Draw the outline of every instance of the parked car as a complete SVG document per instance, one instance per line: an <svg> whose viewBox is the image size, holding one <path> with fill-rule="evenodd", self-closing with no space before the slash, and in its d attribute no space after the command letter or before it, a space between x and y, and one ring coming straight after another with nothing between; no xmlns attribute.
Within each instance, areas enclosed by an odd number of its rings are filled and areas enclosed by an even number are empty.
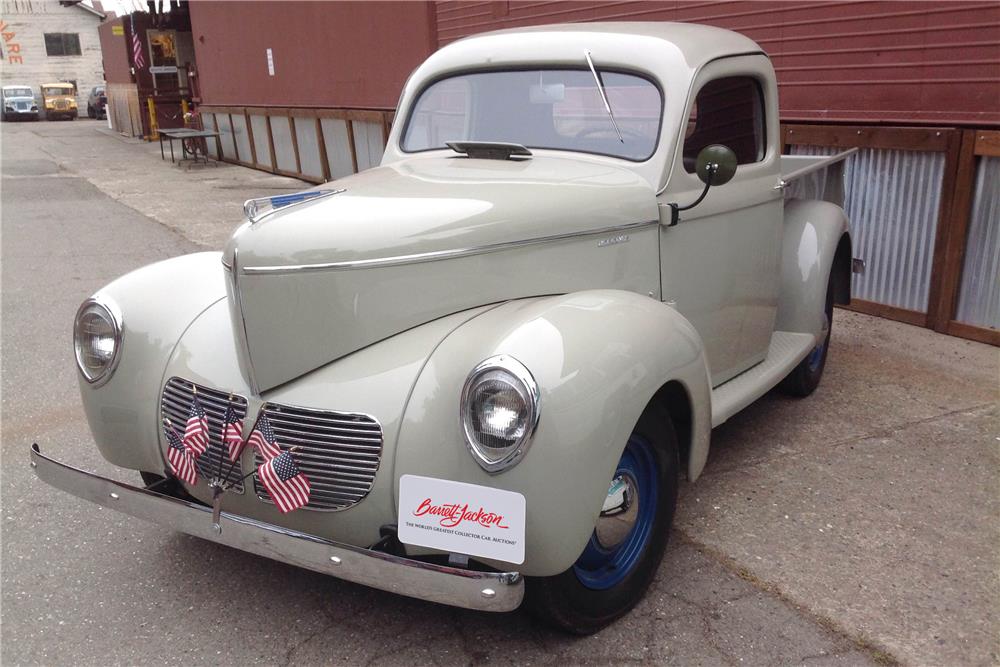
<svg viewBox="0 0 1000 667"><path fill-rule="evenodd" d="M88 97L87 112L89 118L106 118L106 107L107 99L105 91L105 85L93 87Z"/></svg>
<svg viewBox="0 0 1000 667"><path fill-rule="evenodd" d="M25 119L38 120L38 107L30 86L20 85L3 86L0 90L3 108L2 117L4 121Z"/></svg>
<svg viewBox="0 0 1000 667"><path fill-rule="evenodd" d="M527 597L534 614L572 633L591 633L626 613L640 599L660 566L674 514L680 473L695 482L706 464L711 431L776 385L796 397L814 392L827 362L834 304L850 300L851 240L842 202L842 158L781 156L777 88L772 63L756 42L724 29L684 24L594 23L505 30L454 42L432 55L407 81L380 167L302 193L251 200L225 249L165 260L116 279L82 304L75 320L75 348L83 403L99 451L110 463L140 472L146 488L112 481L51 460L35 446L30 457L40 479L81 498L206 539L381 589L471 609L508 611Z"/></svg>
<svg viewBox="0 0 1000 667"><path fill-rule="evenodd" d="M71 83L50 83L41 85L43 103L46 120L53 120L58 118L75 120L78 114L76 96L76 86Z"/></svg>

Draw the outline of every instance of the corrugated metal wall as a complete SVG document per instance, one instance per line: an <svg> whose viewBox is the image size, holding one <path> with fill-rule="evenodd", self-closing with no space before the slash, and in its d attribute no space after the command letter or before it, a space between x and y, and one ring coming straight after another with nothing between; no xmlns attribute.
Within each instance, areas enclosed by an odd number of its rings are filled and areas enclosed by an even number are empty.
<svg viewBox="0 0 1000 667"><path fill-rule="evenodd" d="M973 203L968 232L956 320L973 325L996 328L1000 328L1000 157L984 157L979 159Z"/></svg>
<svg viewBox="0 0 1000 667"><path fill-rule="evenodd" d="M784 120L828 120L1000 124L1000 107L995 93L1000 82L1000 2L825 2L796 0L785 2L439 2L436 6L438 43L442 45L471 34L494 29L538 24L606 20L677 21L703 23L739 31L757 41L771 56L778 75L782 114Z"/></svg>
<svg viewBox="0 0 1000 667"><path fill-rule="evenodd" d="M845 169L845 209L851 221L854 256L866 260L866 272L854 278L853 293L856 298L927 313L929 291L945 158L943 153L874 149L863 149L848 159ZM837 152L833 147L790 146L792 154L827 155Z"/></svg>

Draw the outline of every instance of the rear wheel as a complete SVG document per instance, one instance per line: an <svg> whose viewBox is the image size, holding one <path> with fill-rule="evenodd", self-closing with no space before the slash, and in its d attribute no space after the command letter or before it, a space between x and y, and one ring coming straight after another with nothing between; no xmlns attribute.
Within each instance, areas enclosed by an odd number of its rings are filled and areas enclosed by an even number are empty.
<svg viewBox="0 0 1000 667"><path fill-rule="evenodd" d="M528 603L530 611L541 620L567 632L583 635L598 631L626 613L640 601L656 573L666 547L677 498L679 465L676 437L667 411L650 406L642 416L629 438L611 481L601 514L589 542L575 564L563 573L551 577L531 579L528 583Z"/></svg>
<svg viewBox="0 0 1000 667"><path fill-rule="evenodd" d="M787 395L798 397L805 397L810 395L819 385L827 360L832 327L834 297L832 275L828 280L824 312L825 322L825 331L822 335L821 342L815 347L810 352L780 384L779 389Z"/></svg>

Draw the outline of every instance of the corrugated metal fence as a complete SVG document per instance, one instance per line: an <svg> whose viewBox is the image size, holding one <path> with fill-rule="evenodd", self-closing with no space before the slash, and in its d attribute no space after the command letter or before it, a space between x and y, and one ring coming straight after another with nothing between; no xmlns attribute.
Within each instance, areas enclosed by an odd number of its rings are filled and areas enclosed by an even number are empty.
<svg viewBox="0 0 1000 667"><path fill-rule="evenodd" d="M829 155L851 147L860 148L845 164L845 209L852 223L853 256L865 259L866 271L853 279L854 309L1000 345L1000 132L961 130L950 128L898 128L822 125L786 125L782 131L787 153ZM789 194L814 192L821 183L807 181L793 187Z"/></svg>

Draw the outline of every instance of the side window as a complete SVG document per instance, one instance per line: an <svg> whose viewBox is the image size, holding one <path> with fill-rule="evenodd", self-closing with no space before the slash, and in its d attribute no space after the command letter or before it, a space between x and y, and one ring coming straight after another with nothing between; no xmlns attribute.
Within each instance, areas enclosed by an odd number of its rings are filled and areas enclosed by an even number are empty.
<svg viewBox="0 0 1000 667"><path fill-rule="evenodd" d="M81 51L79 37L79 33L44 33L44 40L47 56L81 56Z"/></svg>
<svg viewBox="0 0 1000 667"><path fill-rule="evenodd" d="M738 164L747 164L762 161L765 151L765 132L763 95L759 82L750 76L737 76L717 79L705 84L698 93L688 125L683 151L684 166L688 173L694 173L697 155L704 147L714 144L726 145L736 153Z"/></svg>

